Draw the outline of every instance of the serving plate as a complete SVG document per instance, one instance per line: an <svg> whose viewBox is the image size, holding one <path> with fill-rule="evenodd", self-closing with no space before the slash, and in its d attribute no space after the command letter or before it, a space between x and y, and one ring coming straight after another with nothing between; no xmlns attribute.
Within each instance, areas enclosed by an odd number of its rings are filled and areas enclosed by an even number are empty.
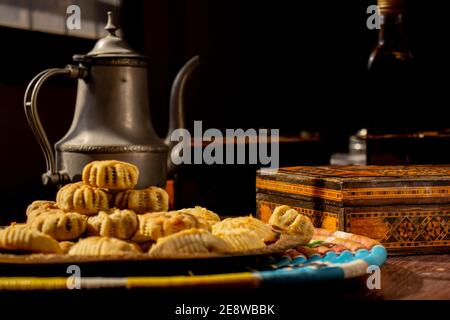
<svg viewBox="0 0 450 320"><path fill-rule="evenodd" d="M0 255L0 289L28 290L45 289L67 289L68 267L75 265L81 269L81 288L150 288L209 287L226 287L245 286L256 287L274 284L346 279L366 275L370 266L381 266L387 258L386 249L376 241L366 237L343 232L332 232L317 228L313 239L308 246L300 246L290 243L288 248L280 245L266 250L226 255L167 258L153 258L145 255L114 257L76 257L61 255L57 256L25 255L12 257L6 254Z"/></svg>
<svg viewBox="0 0 450 320"><path fill-rule="evenodd" d="M234 257L257 256L261 256L273 254L282 253L287 250L303 245L299 237L287 234L280 234L279 239L275 242L260 249L251 250L244 252L225 254L210 253L202 254L178 255L171 257L154 257L146 253L125 255L84 256L80 256L64 254L21 254L4 252L0 254L0 264L26 264L30 265L51 264L81 264L88 263L107 262L111 263L123 261L173 261L173 263L178 263L185 260L202 259L206 261L212 258L220 258L224 259Z"/></svg>

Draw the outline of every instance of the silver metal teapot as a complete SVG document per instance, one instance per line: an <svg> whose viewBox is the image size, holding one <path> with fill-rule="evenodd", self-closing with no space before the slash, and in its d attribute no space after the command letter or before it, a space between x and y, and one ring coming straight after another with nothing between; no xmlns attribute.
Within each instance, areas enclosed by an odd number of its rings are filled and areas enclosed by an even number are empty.
<svg viewBox="0 0 450 320"><path fill-rule="evenodd" d="M45 156L47 172L42 175L43 184L59 185L80 179L83 167L91 161L113 159L129 162L137 165L140 171L138 187L142 188L152 185L164 186L171 163L169 138L165 142L156 135L151 120L148 98L146 57L134 52L125 41L116 35L117 28L112 22L112 14L108 11L108 21L105 28L110 34L99 40L91 51L84 55L74 55L73 59L78 65L69 65L62 69L56 68L42 71L28 85L24 99L24 106L28 122ZM39 91L46 79L59 75L78 80L78 86L74 116L70 129L62 139L55 144L56 158L38 115L37 100ZM186 81L199 62L199 57L195 56L180 70L172 86L170 105L170 120L168 136L177 128L185 128L184 117L183 94Z"/></svg>

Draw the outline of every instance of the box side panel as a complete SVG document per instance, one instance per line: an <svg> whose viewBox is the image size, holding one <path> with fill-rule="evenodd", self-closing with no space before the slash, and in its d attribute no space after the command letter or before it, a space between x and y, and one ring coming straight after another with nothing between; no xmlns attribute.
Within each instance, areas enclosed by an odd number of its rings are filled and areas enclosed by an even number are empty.
<svg viewBox="0 0 450 320"><path fill-rule="evenodd" d="M343 209L339 207L319 205L311 202L279 196L271 194L257 193L256 197L257 201L257 216L262 220L266 222L268 221L275 207L282 205L287 205L292 207L301 213L309 217L312 221L315 227L323 228L331 231L344 230L344 221L342 211Z"/></svg>
<svg viewBox="0 0 450 320"><path fill-rule="evenodd" d="M388 206L366 207L351 207L345 208L345 231L357 234L364 235L379 241L388 249L389 253L413 253L436 252L450 252L450 205L422 205L420 206Z"/></svg>

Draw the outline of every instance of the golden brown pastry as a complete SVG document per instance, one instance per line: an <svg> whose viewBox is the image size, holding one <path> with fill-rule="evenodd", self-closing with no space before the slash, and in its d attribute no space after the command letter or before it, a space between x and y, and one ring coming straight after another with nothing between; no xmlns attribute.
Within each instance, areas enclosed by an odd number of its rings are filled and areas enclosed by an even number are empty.
<svg viewBox="0 0 450 320"><path fill-rule="evenodd" d="M233 229L242 228L256 233L258 237L266 243L273 242L277 240L277 235L272 229L272 228L260 220L252 217L253 216L247 216L243 217L237 217L229 218L225 219L220 222L215 224L212 228L213 234L223 234Z"/></svg>
<svg viewBox="0 0 450 320"><path fill-rule="evenodd" d="M219 215L205 208L198 206L193 207L195 208L187 208L179 210L180 211L189 213L198 218L204 219L206 221L212 226L218 222L222 221L221 220Z"/></svg>
<svg viewBox="0 0 450 320"><path fill-rule="evenodd" d="M86 228L86 216L80 214L75 212L65 212L59 209L51 209L43 211L37 209L30 213L27 220L27 224L30 229L38 231L48 235L57 240L72 240L80 237Z"/></svg>
<svg viewBox="0 0 450 320"><path fill-rule="evenodd" d="M37 231L29 229L29 228L23 225L13 225L1 230L0 231L0 249L34 252L37 253L60 253L62 252L58 242L49 236Z"/></svg>
<svg viewBox="0 0 450 320"><path fill-rule="evenodd" d="M236 228L232 229L224 229L220 232L212 233L215 235L226 241L230 246L232 252L243 252L263 248L267 246L264 241L256 232L243 228Z"/></svg>
<svg viewBox="0 0 450 320"><path fill-rule="evenodd" d="M54 213L63 210L58 209L42 208L38 208L31 211L27 214L27 224L29 225L31 221L37 218L42 215L46 215L50 213Z"/></svg>
<svg viewBox="0 0 450 320"><path fill-rule="evenodd" d="M304 215L300 214L295 210L288 206L284 205L275 208L268 222L272 227L281 230L290 234L298 235L302 238L302 242L306 244L310 241L313 235L314 231L314 227L310 219Z"/></svg>
<svg viewBox="0 0 450 320"><path fill-rule="evenodd" d="M56 201L58 207L65 211L76 212L87 215L92 215L96 214L100 211L108 210L109 206L109 194L105 190L86 185L81 182L76 183L67 184L58 191Z"/></svg>
<svg viewBox="0 0 450 320"><path fill-rule="evenodd" d="M138 219L136 214L134 211L126 209L124 210L116 209L109 213L102 211L96 216L89 217L88 222L88 234L93 235L98 235L108 237L113 237L121 239L127 239L131 238L136 231L138 227Z"/></svg>
<svg viewBox="0 0 450 320"><path fill-rule="evenodd" d="M59 242L59 245L62 251L62 253L68 253L72 246L75 245L75 242L69 241L63 241Z"/></svg>
<svg viewBox="0 0 450 320"><path fill-rule="evenodd" d="M193 228L193 229L184 230L166 237L159 238L155 245L150 249L149 254L156 257L171 257L213 253L221 253L230 252L230 246L222 239L213 235L206 230Z"/></svg>
<svg viewBox="0 0 450 320"><path fill-rule="evenodd" d="M82 181L86 184L94 187L103 188L114 190L120 190L131 189L137 184L139 172L137 167L130 163L112 160L107 160L103 161L93 161L85 166L82 173Z"/></svg>
<svg viewBox="0 0 450 320"><path fill-rule="evenodd" d="M123 209L130 209L135 211L138 213L143 213L156 212L167 211L169 206L169 197L167 193L164 189L157 187L151 187L139 190L125 190L118 193L115 198L115 207Z"/></svg>
<svg viewBox="0 0 450 320"><path fill-rule="evenodd" d="M31 212L32 212L36 210L43 210L54 209L58 209L56 202L52 201L42 200L36 200L38 201L34 201L27 207L26 212L27 217Z"/></svg>
<svg viewBox="0 0 450 320"><path fill-rule="evenodd" d="M71 255L101 256L106 255L121 255L136 254L141 252L139 247L135 244L131 243L115 238L93 236L81 240L70 248L68 254Z"/></svg>
<svg viewBox="0 0 450 320"><path fill-rule="evenodd" d="M180 211L172 211L170 212L160 212L150 213L142 215L138 215L139 222L139 226L138 230L132 239L134 241L139 242L156 241L158 238L170 235L186 229L196 228L210 230L209 224L205 221L199 218L196 218L191 214Z"/></svg>

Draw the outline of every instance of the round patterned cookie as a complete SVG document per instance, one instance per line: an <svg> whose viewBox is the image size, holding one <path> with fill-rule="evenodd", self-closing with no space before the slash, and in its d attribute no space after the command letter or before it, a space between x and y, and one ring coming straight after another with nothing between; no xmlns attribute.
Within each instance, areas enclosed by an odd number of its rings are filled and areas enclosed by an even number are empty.
<svg viewBox="0 0 450 320"><path fill-rule="evenodd" d="M30 213L36 210L41 210L58 209L56 202L52 201L44 200L36 200L38 201L34 201L27 207L26 211L26 215L29 216Z"/></svg>
<svg viewBox="0 0 450 320"><path fill-rule="evenodd" d="M88 222L88 227L87 227L89 235L97 235L109 237L113 237L121 239L127 239L131 238L136 231L138 227L138 220L137 216L135 212L131 210L122 210L116 209L109 213L102 211L96 216L89 217Z"/></svg>
<svg viewBox="0 0 450 320"><path fill-rule="evenodd" d="M291 234L297 235L303 239L303 243L307 244L311 239L313 235L314 231L314 226L310 219L306 216L299 213L294 209L290 208L289 206L283 205L275 208L268 222L273 228L278 229Z"/></svg>
<svg viewBox="0 0 450 320"><path fill-rule="evenodd" d="M157 187L151 187L139 190L125 190L118 193L115 198L115 206L122 209L130 209L135 211L138 213L144 213L164 211L168 211L169 202L169 198L168 194L164 189Z"/></svg>
<svg viewBox="0 0 450 320"><path fill-rule="evenodd" d="M86 216L80 214L75 212L67 212L67 213L60 209L54 209L43 211L38 209L30 213L27 220L27 224L30 229L38 231L48 235L57 240L71 240L79 238L86 228Z"/></svg>
<svg viewBox="0 0 450 320"><path fill-rule="evenodd" d="M173 211L169 212L157 212L138 215L139 223L139 227L132 239L133 241L138 242L156 241L158 238L170 235L186 229L196 228L201 229L210 230L210 225L205 220L195 217L191 214L179 211Z"/></svg>
<svg viewBox="0 0 450 320"><path fill-rule="evenodd" d="M90 215L96 214L100 211L108 210L110 194L106 191L102 189L83 184L82 182L67 184L58 191L56 199L57 206L61 209L67 212L77 212L81 214Z"/></svg>
<svg viewBox="0 0 450 320"><path fill-rule="evenodd" d="M85 166L82 173L82 181L86 184L94 187L103 188L114 190L119 190L132 189L137 184L139 172L138 168L134 165L126 162L111 160L106 160L104 161L93 161Z"/></svg>

